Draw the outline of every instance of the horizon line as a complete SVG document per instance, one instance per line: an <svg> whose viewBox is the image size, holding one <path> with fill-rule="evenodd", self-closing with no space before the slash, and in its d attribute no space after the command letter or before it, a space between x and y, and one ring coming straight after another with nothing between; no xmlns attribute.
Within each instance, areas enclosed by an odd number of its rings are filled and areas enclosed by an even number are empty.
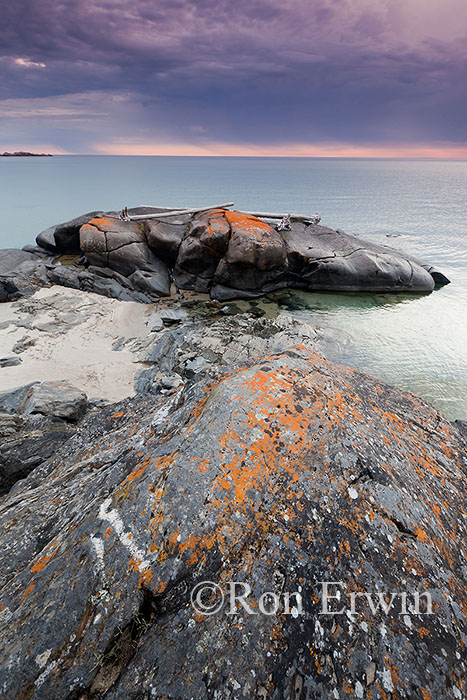
<svg viewBox="0 0 467 700"><path fill-rule="evenodd" d="M308 159L331 160L399 160L458 160L460 161L467 160L467 155L463 156L459 156L441 155L437 156L383 155L376 155L372 156L366 155L357 156L341 155L314 156L312 155L263 155L241 154L237 155L227 154L200 154L152 153L51 153L56 157L131 157L192 158L239 158L262 159Z"/></svg>
<svg viewBox="0 0 467 700"><path fill-rule="evenodd" d="M53 155L88 156L202 157L207 158L268 158L321 159L379 159L398 160L402 159L431 160L467 160L467 142L456 143L445 141L413 143L371 144L356 145L342 142L303 143L297 142L270 144L257 144L245 143L231 144L223 142L208 142L201 144L193 144L185 142L137 142L113 141L106 143L93 142L88 144L80 151L72 151L47 142L13 145L2 149L8 151L23 151Z"/></svg>

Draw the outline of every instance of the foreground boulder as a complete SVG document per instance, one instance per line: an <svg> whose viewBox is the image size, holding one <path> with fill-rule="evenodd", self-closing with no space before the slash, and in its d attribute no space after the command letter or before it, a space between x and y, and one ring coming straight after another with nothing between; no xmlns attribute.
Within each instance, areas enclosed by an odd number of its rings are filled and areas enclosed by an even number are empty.
<svg viewBox="0 0 467 700"><path fill-rule="evenodd" d="M467 467L465 445L459 432L423 401L349 369L339 367L300 347L240 369L175 390L168 398L136 398L99 411L56 455L40 466L6 498L0 508L2 562L0 596L2 648L0 692L6 698L128 699L288 698L322 700L350 698L455 700L466 696L467 587L465 506ZM238 584L247 597L248 611L227 594ZM372 608L364 594L392 600L390 609ZM335 582L325 598L322 582ZM351 593L356 594L356 609L351 610ZM418 607L416 594L425 594Z"/></svg>

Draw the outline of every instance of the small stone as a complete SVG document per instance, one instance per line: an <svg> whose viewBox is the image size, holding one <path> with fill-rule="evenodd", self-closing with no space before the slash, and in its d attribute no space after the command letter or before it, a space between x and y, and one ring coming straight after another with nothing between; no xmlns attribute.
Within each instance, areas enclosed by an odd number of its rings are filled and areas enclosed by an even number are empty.
<svg viewBox="0 0 467 700"><path fill-rule="evenodd" d="M18 357L8 357L4 358L0 358L0 368L2 368L16 366L22 363L22 359Z"/></svg>
<svg viewBox="0 0 467 700"><path fill-rule="evenodd" d="M162 388L167 389L172 389L176 388L182 384L183 384L183 379L177 374L173 374L175 375L163 376L160 382Z"/></svg>
<svg viewBox="0 0 467 700"><path fill-rule="evenodd" d="M166 309L160 312L160 316L161 320L164 325L169 326L178 324L187 319L187 313L181 309Z"/></svg>
<svg viewBox="0 0 467 700"><path fill-rule="evenodd" d="M164 325L161 318L159 317L152 317L149 322L150 325L151 323L151 332L157 332L163 329Z"/></svg>
<svg viewBox="0 0 467 700"><path fill-rule="evenodd" d="M376 663L372 660L368 665L365 670L366 684L368 686L372 685L374 683L376 675Z"/></svg>
<svg viewBox="0 0 467 700"><path fill-rule="evenodd" d="M187 377L193 377L198 374L208 369L213 365L202 356L199 356L194 359L187 362L185 366L185 373Z"/></svg>

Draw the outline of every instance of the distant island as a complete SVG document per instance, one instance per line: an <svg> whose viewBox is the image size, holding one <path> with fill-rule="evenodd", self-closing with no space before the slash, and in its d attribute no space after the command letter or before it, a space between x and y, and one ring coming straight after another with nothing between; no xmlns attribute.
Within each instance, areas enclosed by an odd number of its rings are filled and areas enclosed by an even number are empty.
<svg viewBox="0 0 467 700"><path fill-rule="evenodd" d="M52 157L52 154L40 153L35 153L19 151L17 152L12 152L14 153L6 152L2 153L0 157L8 157L23 156L44 157Z"/></svg>

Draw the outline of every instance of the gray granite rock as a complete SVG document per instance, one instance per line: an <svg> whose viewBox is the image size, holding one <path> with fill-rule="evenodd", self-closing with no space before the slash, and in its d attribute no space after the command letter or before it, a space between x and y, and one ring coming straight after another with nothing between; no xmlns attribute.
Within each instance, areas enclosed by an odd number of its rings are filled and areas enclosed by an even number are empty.
<svg viewBox="0 0 467 700"><path fill-rule="evenodd" d="M62 381L51 381L34 384L31 386L25 396L23 401L18 410L21 414L37 414L48 415L74 422L83 417L87 409L87 398L85 393L64 380Z"/></svg>
<svg viewBox="0 0 467 700"><path fill-rule="evenodd" d="M79 216L69 221L52 226L38 234L36 238L37 245L51 252L57 252L67 254L76 254L80 253L79 236L80 227L92 219L104 213L100 211L92 211Z"/></svg>
<svg viewBox="0 0 467 700"><path fill-rule="evenodd" d="M0 507L1 694L8 699L97 698L124 700L131 698L223 699L350 698L428 698L458 700L467 694L466 658L467 594L464 551L467 534L463 510L466 497L467 453L458 431L425 402L352 370L337 366L304 349L294 348L242 368L189 383L167 397L136 397L90 415L81 429L5 497ZM413 610L416 593L430 593L433 615L422 605L418 614ZM371 608L382 594L389 601L396 594L389 609ZM229 592L243 593L251 614ZM216 585L214 598L203 585L207 580ZM329 591L327 601L322 582L338 582ZM408 610L401 615L404 593L408 599ZM351 593L358 594L353 615Z"/></svg>
<svg viewBox="0 0 467 700"><path fill-rule="evenodd" d="M134 222L127 222L111 217L100 217L94 219L80 228L80 242L81 250L92 265L110 268L127 277L131 275L136 271L148 271L168 278L168 271L164 263L156 257L147 244L142 225Z"/></svg>
<svg viewBox="0 0 467 700"><path fill-rule="evenodd" d="M74 432L75 428L65 422L49 416L35 415L29 416L0 413L0 496L5 495L19 481L25 478L30 472L56 453Z"/></svg>
<svg viewBox="0 0 467 700"><path fill-rule="evenodd" d="M17 270L20 265L25 262L32 262L37 263L37 256L29 252L17 249L4 249L0 251L0 276L9 275Z"/></svg>
<svg viewBox="0 0 467 700"><path fill-rule="evenodd" d="M412 258L389 247L377 245L329 228L315 224L307 225L293 222L291 231L284 233L289 265L288 280L289 287L328 291L419 292L428 292L434 290L435 282L431 273Z"/></svg>
<svg viewBox="0 0 467 700"><path fill-rule="evenodd" d="M27 394L31 388L39 382L34 382L10 391L0 393L0 411L2 414L7 413L17 413Z"/></svg>
<svg viewBox="0 0 467 700"><path fill-rule="evenodd" d="M2 368L20 365L22 361L21 357L13 356L11 357L6 357L0 358L0 368Z"/></svg>
<svg viewBox="0 0 467 700"><path fill-rule="evenodd" d="M168 296L170 293L170 279L168 269L162 262L158 271L136 270L129 278L133 286L150 297L155 298L163 296Z"/></svg>
<svg viewBox="0 0 467 700"><path fill-rule="evenodd" d="M54 284L76 289L80 289L81 287L79 276L82 271L81 269L73 265L56 265L54 266L50 266L47 271L47 277L51 284Z"/></svg>
<svg viewBox="0 0 467 700"><path fill-rule="evenodd" d="M49 285L47 274L47 263L43 261L36 256L22 251L16 251L27 255L31 258L21 261L17 266L7 273L3 273L0 277L0 301L9 301L32 294L38 289Z"/></svg>
<svg viewBox="0 0 467 700"><path fill-rule="evenodd" d="M48 258L49 256L49 252L43 248L39 246L29 245L24 245L21 250L32 254L37 258Z"/></svg>

